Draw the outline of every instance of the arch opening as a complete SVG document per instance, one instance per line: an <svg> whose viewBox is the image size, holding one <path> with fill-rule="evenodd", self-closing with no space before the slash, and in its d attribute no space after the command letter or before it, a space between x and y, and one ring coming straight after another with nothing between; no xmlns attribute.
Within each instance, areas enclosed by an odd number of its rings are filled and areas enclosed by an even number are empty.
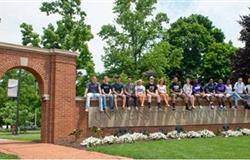
<svg viewBox="0 0 250 160"><path fill-rule="evenodd" d="M28 135L28 139L36 142L40 142L42 136L40 135L42 126L41 113L42 113L41 108L43 102L41 100L41 96L44 92L44 84L42 78L37 71L31 68L27 67L16 67L18 66L7 69L5 73L1 73L0 82L0 125L7 130L12 132L14 135L16 128L16 114L17 102L16 98L12 98L7 96L8 84L8 79L18 79L19 70L21 71L20 84L19 113L19 126L18 130L19 132L19 136L22 137L22 134Z"/></svg>

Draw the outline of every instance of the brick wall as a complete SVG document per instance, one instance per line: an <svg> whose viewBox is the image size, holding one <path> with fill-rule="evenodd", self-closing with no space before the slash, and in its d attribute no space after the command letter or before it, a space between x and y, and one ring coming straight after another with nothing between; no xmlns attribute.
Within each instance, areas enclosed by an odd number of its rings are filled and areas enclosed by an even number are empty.
<svg viewBox="0 0 250 160"><path fill-rule="evenodd" d="M8 71L12 69L18 68L22 68L32 73L38 81L39 85L40 96L42 101L41 110L41 138L42 142L51 143L56 143L67 140L70 138L68 135L74 128L74 123L75 91L76 65L76 54L61 50L54 50L42 49L30 47L26 47L5 43L0 43L0 78ZM27 63L23 62L23 59L25 59Z"/></svg>

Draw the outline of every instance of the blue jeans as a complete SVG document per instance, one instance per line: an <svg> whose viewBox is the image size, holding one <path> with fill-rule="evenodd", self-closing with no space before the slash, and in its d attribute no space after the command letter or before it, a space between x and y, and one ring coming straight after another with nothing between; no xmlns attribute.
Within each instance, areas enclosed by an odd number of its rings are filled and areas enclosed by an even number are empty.
<svg viewBox="0 0 250 160"><path fill-rule="evenodd" d="M90 99L93 98L98 98L99 102L99 108L102 109L102 96L98 93L87 93L86 100L86 106L85 106L87 110L90 106Z"/></svg>
<svg viewBox="0 0 250 160"><path fill-rule="evenodd" d="M102 95L102 105L103 109L106 109L106 105L107 107L106 102L106 97L110 98L109 99L109 105L111 112L114 108L113 107L113 95Z"/></svg>

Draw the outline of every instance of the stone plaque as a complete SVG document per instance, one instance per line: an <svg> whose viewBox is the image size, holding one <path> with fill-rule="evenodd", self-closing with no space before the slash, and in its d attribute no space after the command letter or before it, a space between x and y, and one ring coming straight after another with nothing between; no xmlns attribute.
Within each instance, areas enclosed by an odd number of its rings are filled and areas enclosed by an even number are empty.
<svg viewBox="0 0 250 160"><path fill-rule="evenodd" d="M204 107L203 109L198 109L191 111L186 111L184 108L180 107L175 111L168 109L161 111L158 110L157 107L152 107L151 111L147 108L142 108L137 111L133 108L129 112L128 110L124 111L120 109L115 112L100 112L97 107L90 107L88 119L88 126L91 127L95 126L103 128L104 127L122 127L157 126L182 125L220 124L226 124L241 123L250 123L250 110L245 110L243 107L236 110L232 109L215 109L213 110L208 107Z"/></svg>
<svg viewBox="0 0 250 160"><path fill-rule="evenodd" d="M21 57L20 60L20 64L23 66L28 66L28 58L26 57Z"/></svg>

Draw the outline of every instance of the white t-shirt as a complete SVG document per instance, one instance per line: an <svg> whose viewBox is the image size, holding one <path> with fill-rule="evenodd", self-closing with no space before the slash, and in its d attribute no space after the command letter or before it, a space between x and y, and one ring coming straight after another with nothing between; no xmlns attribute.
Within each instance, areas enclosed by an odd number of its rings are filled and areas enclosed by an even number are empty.
<svg viewBox="0 0 250 160"><path fill-rule="evenodd" d="M232 90L232 86L231 83L228 87L228 85L225 85L226 88L225 93L228 94L232 93L233 91Z"/></svg>
<svg viewBox="0 0 250 160"><path fill-rule="evenodd" d="M135 88L135 93L138 94L144 94L145 92L145 87L142 85L136 85Z"/></svg>
<svg viewBox="0 0 250 160"><path fill-rule="evenodd" d="M161 87L161 85L157 85L158 89L158 92L161 93L166 93L166 85L162 85Z"/></svg>
<svg viewBox="0 0 250 160"><path fill-rule="evenodd" d="M238 93L242 94L244 92L245 88L245 86L243 82L240 83L236 82L234 86L235 92Z"/></svg>
<svg viewBox="0 0 250 160"><path fill-rule="evenodd" d="M191 95L192 93L192 85L188 84L190 85L186 84L184 84L183 89L184 94L187 95Z"/></svg>

